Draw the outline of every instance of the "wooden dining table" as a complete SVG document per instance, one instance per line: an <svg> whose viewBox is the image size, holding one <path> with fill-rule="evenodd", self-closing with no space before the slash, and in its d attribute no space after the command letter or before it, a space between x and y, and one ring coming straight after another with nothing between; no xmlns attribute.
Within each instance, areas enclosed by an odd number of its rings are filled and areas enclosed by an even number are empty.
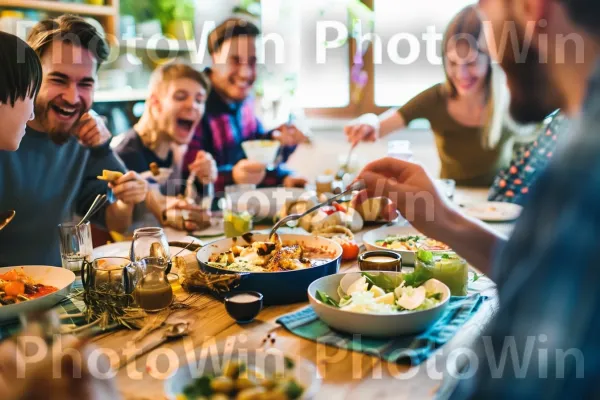
<svg viewBox="0 0 600 400"><path fill-rule="evenodd" d="M191 332L188 338L167 343L117 371L115 379L120 392L125 399L165 399L164 381L175 369L197 359L200 353L216 346L231 345L239 349L274 348L281 352L303 358L313 363L318 370L321 386L316 398L329 400L346 399L419 399L435 397L456 355L453 351L468 347L479 336L490 320L497 307L495 284L484 276L477 281L478 290L490 298L447 344L441 348L427 361L415 367L387 362L373 356L320 344L294 335L276 323L277 318L307 306L307 302L288 305L266 307L252 323L240 325L228 315L222 302L207 294L195 294L191 297L181 289L176 292L178 301L186 303L190 308L170 313L167 323L185 322L190 324ZM137 331L123 329L98 335L91 339L94 344L103 349L113 362L124 353L159 340L164 331L162 327L139 341L134 340ZM458 189L456 198L471 200L485 199L483 191ZM359 271L357 262L344 262L339 272ZM355 237L359 243L363 233L375 227L368 227ZM188 263L196 262L192 255L184 257ZM499 231L505 231L508 226L498 225Z"/></svg>

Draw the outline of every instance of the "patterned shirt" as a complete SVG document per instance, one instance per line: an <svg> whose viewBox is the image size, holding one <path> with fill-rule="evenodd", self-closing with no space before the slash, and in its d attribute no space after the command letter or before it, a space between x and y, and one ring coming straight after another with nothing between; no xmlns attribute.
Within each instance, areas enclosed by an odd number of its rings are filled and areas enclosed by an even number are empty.
<svg viewBox="0 0 600 400"><path fill-rule="evenodd" d="M499 255L495 269L500 299L500 310L479 345L479 365L475 377L462 381L452 398L513 399L517 398L564 399L600 399L600 386L597 378L600 374L600 289L600 271L598 259L600 240L600 112L600 61L591 79L581 120L571 129L569 143L555 157L538 179L530 194L530 198L511 238Z"/></svg>
<svg viewBox="0 0 600 400"><path fill-rule="evenodd" d="M517 151L509 167L501 171L495 179L490 190L488 200L495 201L523 204L533 184L538 176L545 168L552 157L555 153L557 144L568 128L568 122L564 115L556 111L548 117L548 119L537 139L533 142L524 146Z"/></svg>
<svg viewBox="0 0 600 400"><path fill-rule="evenodd" d="M225 186L234 184L232 173L233 166L239 161L247 157L246 156L240 143L250 140L271 138L271 132L266 132L254 112L255 103L253 98L249 98L240 103L226 103L216 91L212 90L207 98L205 114L194 135L184 159L184 177L189 176L188 165L193 162L198 151L203 150L209 152L215 159L219 170L218 179L215 185L215 194L223 193ZM260 186L276 186L282 183L283 179L291 173L282 163L267 171L267 175ZM280 157L284 163L295 149L294 147L282 147ZM206 72L210 77L210 69Z"/></svg>

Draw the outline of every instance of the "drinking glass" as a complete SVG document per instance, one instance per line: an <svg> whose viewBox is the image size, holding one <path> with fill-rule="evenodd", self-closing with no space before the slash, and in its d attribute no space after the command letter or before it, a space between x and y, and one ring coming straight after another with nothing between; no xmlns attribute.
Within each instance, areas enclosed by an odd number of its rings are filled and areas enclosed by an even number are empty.
<svg viewBox="0 0 600 400"><path fill-rule="evenodd" d="M67 223L59 224L60 246L62 267L70 270L76 273L80 272L84 261L88 261L92 258L93 249L90 222L77 226L76 223L69 222Z"/></svg>
<svg viewBox="0 0 600 400"><path fill-rule="evenodd" d="M134 272L131 266L131 261L123 257L102 257L89 262L85 261L81 276L83 285L85 289L103 289L117 294L122 293L127 293L131 292L133 288L130 283L131 279L129 273Z"/></svg>
<svg viewBox="0 0 600 400"><path fill-rule="evenodd" d="M223 210L224 232L226 237L236 237L248 232L253 229L253 215L255 212L253 205L249 203L242 204L240 199L244 193L255 190L257 185L249 184L242 184L238 185L233 185L225 187L225 205Z"/></svg>

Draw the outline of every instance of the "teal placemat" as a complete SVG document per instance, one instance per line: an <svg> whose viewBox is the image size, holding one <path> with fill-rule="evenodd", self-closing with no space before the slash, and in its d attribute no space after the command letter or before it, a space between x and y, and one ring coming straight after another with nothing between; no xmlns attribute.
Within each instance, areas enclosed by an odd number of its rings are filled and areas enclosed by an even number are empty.
<svg viewBox="0 0 600 400"><path fill-rule="evenodd" d="M487 298L479 294L466 297L452 297L445 312L436 323L425 332L415 335L401 336L389 339L379 339L347 334L332 330L328 325L321 321L310 306L279 318L277 322L296 335L317 342L372 355L390 362L418 365L429 358L437 349L452 339L459 329L476 313Z"/></svg>

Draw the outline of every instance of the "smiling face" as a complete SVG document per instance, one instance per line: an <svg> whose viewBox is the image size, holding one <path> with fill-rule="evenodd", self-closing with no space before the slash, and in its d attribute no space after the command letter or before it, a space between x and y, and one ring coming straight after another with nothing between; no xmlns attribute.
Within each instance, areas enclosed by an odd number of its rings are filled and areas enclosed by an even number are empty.
<svg viewBox="0 0 600 400"><path fill-rule="evenodd" d="M227 101L236 102L240 102L246 99L251 93L253 85L256 79L256 51L255 38L248 35L241 35L224 41L220 48L212 55L213 61L212 71L210 77L214 89Z"/></svg>
<svg viewBox="0 0 600 400"><path fill-rule="evenodd" d="M523 123L540 122L553 111L564 106L562 97L558 92L551 78L548 62L542 62L536 42L526 38L526 24L536 21L525 21L529 19L520 14L515 2L504 0L479 0L479 9L486 28L486 36L490 53L500 64L507 76L507 81L511 96L510 113L517 122ZM530 44L528 50L523 58L515 49L523 49L526 43ZM505 35L509 36L508 40L504 40ZM516 44L512 38L516 38Z"/></svg>
<svg viewBox="0 0 600 400"><path fill-rule="evenodd" d="M198 124L204 114L206 97L207 95L206 90L198 81L188 78L179 78L162 84L160 89L153 95L152 102L152 114L159 131L169 136L172 140L178 144L188 144L191 140Z"/></svg>
<svg viewBox="0 0 600 400"><path fill-rule="evenodd" d="M467 43L459 41L455 42L451 41L448 45L444 62L447 77L454 87L458 96L468 96L479 92L485 88L487 77L490 67L490 61L488 56L480 52L477 47L472 47Z"/></svg>
<svg viewBox="0 0 600 400"><path fill-rule="evenodd" d="M46 132L52 140L59 144L66 142L79 119L91 108L96 78L97 62L95 57L90 51L63 41L54 41L41 58L43 74L43 81L35 105L36 118L31 125L36 129Z"/></svg>
<svg viewBox="0 0 600 400"><path fill-rule="evenodd" d="M21 141L24 135L27 122L32 120L34 116L34 100L30 97L25 97L25 99L16 99L14 107L9 104L4 104L0 103L0 121L2 121L2 133L0 136L0 150L16 151L19 147Z"/></svg>

